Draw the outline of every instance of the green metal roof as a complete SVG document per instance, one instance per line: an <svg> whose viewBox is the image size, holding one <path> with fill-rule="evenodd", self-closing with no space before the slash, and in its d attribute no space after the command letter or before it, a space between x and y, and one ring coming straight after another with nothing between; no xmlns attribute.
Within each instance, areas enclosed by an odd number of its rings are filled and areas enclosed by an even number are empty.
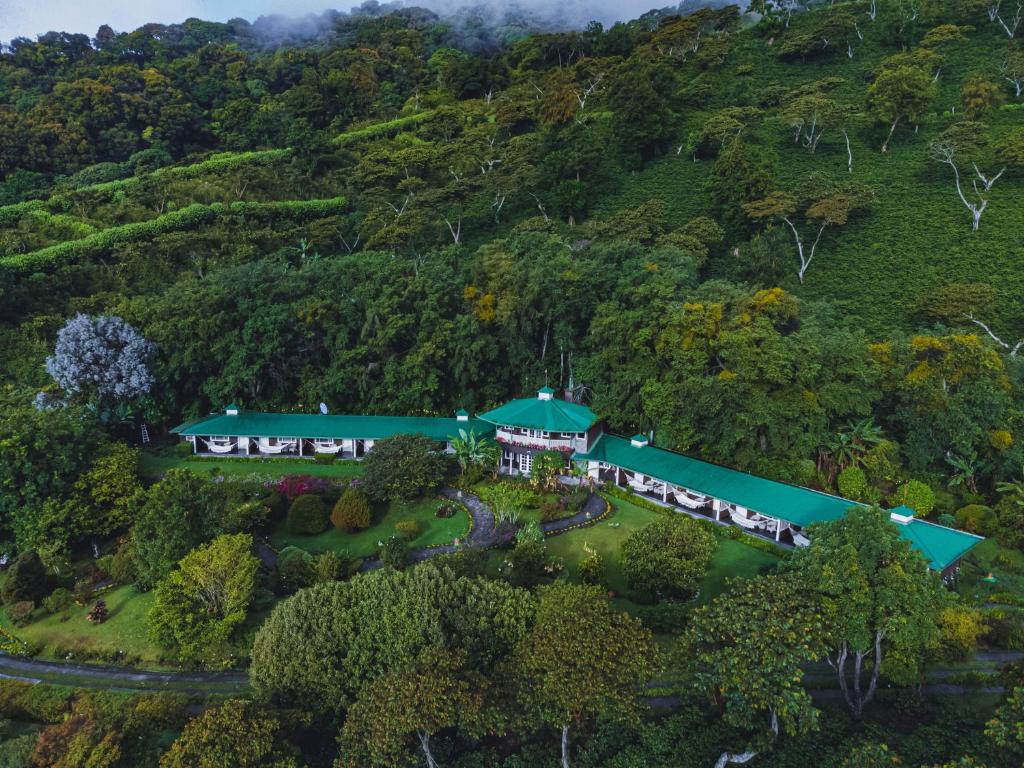
<svg viewBox="0 0 1024 768"><path fill-rule="evenodd" d="M317 439L380 439L399 434L422 434L441 442L457 435L459 429L471 430L482 436L493 434L493 426L478 419L460 421L455 418L388 416L297 414L240 411L237 415L213 414L205 418L179 425L170 431L186 436L193 435L208 436L212 435L262 437L295 437Z"/></svg>
<svg viewBox="0 0 1024 768"><path fill-rule="evenodd" d="M903 537L911 542L928 560L931 568L941 571L964 555L984 538L966 532L946 527L920 519L916 519L904 524L896 523Z"/></svg>
<svg viewBox="0 0 1024 768"><path fill-rule="evenodd" d="M861 506L859 503L813 490L770 480L652 446L636 447L629 440L604 433L587 454L576 454L575 459L601 461L699 492L802 527L841 518L852 507ZM971 534L918 520L899 525L901 534L925 554L934 569L942 570L964 554L981 539Z"/></svg>
<svg viewBox="0 0 1024 768"><path fill-rule="evenodd" d="M530 398L516 399L483 414L477 414L479 418L496 425L504 425L556 432L584 432L597 422L597 417L588 407L555 398L545 399L536 397ZM550 388L539 390L545 394L551 394Z"/></svg>

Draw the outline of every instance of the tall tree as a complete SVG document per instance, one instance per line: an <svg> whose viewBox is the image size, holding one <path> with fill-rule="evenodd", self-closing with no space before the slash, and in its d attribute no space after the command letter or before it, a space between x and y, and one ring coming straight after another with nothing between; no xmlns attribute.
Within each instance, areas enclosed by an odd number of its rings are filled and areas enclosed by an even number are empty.
<svg viewBox="0 0 1024 768"><path fill-rule="evenodd" d="M817 727L817 714L808 692L801 684L804 666L824 656L833 617L828 606L809 598L805 584L792 574L741 580L732 589L696 611L677 645L675 656L693 686L710 697L728 724L751 736L748 745L740 752L725 752L715 765L720 768L729 763L745 763L768 748L781 731L790 737L802 735Z"/></svg>
<svg viewBox="0 0 1024 768"><path fill-rule="evenodd" d="M786 570L798 579L808 593L816 595L832 619L827 659L836 673L843 696L853 717L860 720L866 705L873 700L886 655L894 657L907 670L921 667L925 650L939 639L938 614L950 599L936 573L930 571L924 557L910 545L881 509L864 507L851 509L842 519L814 526L812 546L795 552Z"/></svg>
<svg viewBox="0 0 1024 768"><path fill-rule="evenodd" d="M483 691L486 682L482 675L466 668L466 651L425 648L413 662L385 674L364 690L348 712L341 737L341 757L337 763L339 767L379 766L383 768L418 763L411 759L410 743L416 741L429 768L438 768L430 744L431 737L440 731L462 725L472 730L479 721L484 703Z"/></svg>
<svg viewBox="0 0 1024 768"><path fill-rule="evenodd" d="M889 131L881 149L883 153L887 151L893 135L898 125L906 119L916 123L934 101L937 91L933 78L923 68L906 64L883 68L874 82L869 88L869 96L872 110L879 119L889 125Z"/></svg>
<svg viewBox="0 0 1024 768"><path fill-rule="evenodd" d="M229 641L233 632L245 619L254 594L259 561L251 553L253 542L249 533L220 536L208 545L199 547L181 559L176 568L157 584L154 604L149 617L151 635L164 647L174 649L183 660L221 661L230 655Z"/></svg>
<svg viewBox="0 0 1024 768"><path fill-rule="evenodd" d="M569 734L571 726L578 728L599 715L636 718L638 689L654 672L656 652L650 633L636 620L611 608L604 593L598 587L565 584L544 587L540 592L534 625L518 645L515 656L516 669L520 675L518 695L523 707L537 721L561 730L561 759L563 768L569 768Z"/></svg>

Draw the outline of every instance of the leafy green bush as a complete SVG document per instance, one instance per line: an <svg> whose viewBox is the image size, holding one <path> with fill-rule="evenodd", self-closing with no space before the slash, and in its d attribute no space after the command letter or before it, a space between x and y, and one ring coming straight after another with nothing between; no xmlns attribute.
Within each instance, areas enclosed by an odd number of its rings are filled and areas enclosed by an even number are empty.
<svg viewBox="0 0 1024 768"><path fill-rule="evenodd" d="M438 488L443 480L446 470L446 461L438 450L437 443L424 435L410 434L399 434L392 437L375 442L373 448L363 462L363 485L369 497L378 500L406 500L424 495Z"/></svg>
<svg viewBox="0 0 1024 768"><path fill-rule="evenodd" d="M370 526L372 515L371 506L369 500L361 490L354 486L350 486L343 493L334 506L331 515L331 522L336 528L350 532L364 530Z"/></svg>
<svg viewBox="0 0 1024 768"><path fill-rule="evenodd" d="M50 590L50 579L37 553L30 551L20 555L9 569L0 594L4 603L9 605L14 603L28 601L34 602L42 599Z"/></svg>
<svg viewBox="0 0 1024 768"><path fill-rule="evenodd" d="M323 465L329 465L334 463L337 458L337 454L319 452L314 454L314 460L316 464Z"/></svg>
<svg viewBox="0 0 1024 768"><path fill-rule="evenodd" d="M605 577L603 561L598 551L590 549L586 557L581 560L578 567L578 574L582 582L587 584L600 585L604 583Z"/></svg>
<svg viewBox="0 0 1024 768"><path fill-rule="evenodd" d="M323 501L320 496L313 494L302 494L293 501L288 512L288 527L291 532L299 534L312 535L322 533L328 527L328 518Z"/></svg>
<svg viewBox="0 0 1024 768"><path fill-rule="evenodd" d="M299 547L289 546L284 548L278 553L277 566L278 575L284 592L293 592L310 585L314 579L314 561L312 555Z"/></svg>
<svg viewBox="0 0 1024 768"><path fill-rule="evenodd" d="M407 565L409 552L408 544L404 538L397 536L393 536L385 541L380 551L380 556L382 563L398 570L402 569Z"/></svg>
<svg viewBox="0 0 1024 768"><path fill-rule="evenodd" d="M988 537L995 533L998 523L996 514L990 507L978 504L969 504L956 511L955 518L957 527L972 533Z"/></svg>
<svg viewBox="0 0 1024 768"><path fill-rule="evenodd" d="M669 598L687 598L695 591L700 580L705 574L718 543L714 535L690 517L674 516L655 521L631 534L622 547L622 568L627 582L631 588L647 596L657 595Z"/></svg>
<svg viewBox="0 0 1024 768"><path fill-rule="evenodd" d="M8 616L14 625L18 627L26 626L30 621L35 605L32 601L20 601L8 605L6 609Z"/></svg>
<svg viewBox="0 0 1024 768"><path fill-rule="evenodd" d="M45 610L50 614L54 614L69 608L74 602L72 593L66 588L60 587L55 590L43 600L42 604Z"/></svg>
<svg viewBox="0 0 1024 768"><path fill-rule="evenodd" d="M935 503L935 494L927 484L917 480L910 480L899 486L894 497L895 504L904 505L915 511L916 517L925 517L933 510Z"/></svg>
<svg viewBox="0 0 1024 768"><path fill-rule="evenodd" d="M854 466L849 466L839 473L837 480L837 484L839 492L843 497L857 501L864 501L868 490L868 481L865 473L860 467Z"/></svg>

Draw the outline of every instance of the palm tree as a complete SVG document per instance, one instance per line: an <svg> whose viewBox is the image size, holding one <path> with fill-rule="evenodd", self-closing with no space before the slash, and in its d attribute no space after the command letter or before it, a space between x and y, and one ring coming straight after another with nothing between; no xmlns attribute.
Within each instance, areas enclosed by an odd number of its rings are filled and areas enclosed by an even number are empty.
<svg viewBox="0 0 1024 768"><path fill-rule="evenodd" d="M977 493L977 474L981 467L976 456L973 451L963 457L959 457L947 451L946 461L954 470L953 474L947 484L950 488L962 485L966 486L972 493Z"/></svg>
<svg viewBox="0 0 1024 768"><path fill-rule="evenodd" d="M459 437L451 437L451 443L457 461L464 475L469 466L480 466L491 467L496 466L500 458L501 452L500 446L496 442L485 437L478 437L474 430L467 431L459 428Z"/></svg>
<svg viewBox="0 0 1024 768"><path fill-rule="evenodd" d="M1010 497L1016 505L1024 507L1024 467L1022 467L1022 476L1021 478L998 482L996 485L996 489L999 493Z"/></svg>
<svg viewBox="0 0 1024 768"><path fill-rule="evenodd" d="M884 432L870 417L856 422L849 422L838 430L819 451L819 471L827 467L830 478L847 467L861 464L865 454L884 440Z"/></svg>

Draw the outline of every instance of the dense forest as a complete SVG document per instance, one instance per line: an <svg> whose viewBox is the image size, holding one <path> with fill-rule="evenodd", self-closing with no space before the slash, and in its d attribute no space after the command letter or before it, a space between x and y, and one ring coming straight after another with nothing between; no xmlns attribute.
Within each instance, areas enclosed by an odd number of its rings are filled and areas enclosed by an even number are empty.
<svg viewBox="0 0 1024 768"><path fill-rule="evenodd" d="M565 721L586 735L574 765L713 765L723 749L748 745L761 765L893 766L898 742L906 763L1018 764L1024 688L966 713L945 701L916 706L942 630L1004 650L1024 646L1024 616L998 616L984 628L973 613L919 593L893 615L931 616L931 633L888 630L898 658L888 680L904 689L875 722L847 727L844 708L814 710L808 697L768 694L832 650L809 639L773 668L763 648L742 648L731 658L713 640L728 615L759 629L771 623L749 585L685 618L650 598L611 612L595 587L549 581L553 566L531 559L537 578L508 583L469 558L347 579L360 564L301 555L261 588L250 545L307 494L342 506L341 488L308 491L174 470L162 476L139 469L141 431L170 457L169 427L234 403L253 410L421 415L479 412L547 384L590 406L616 434L650 433L655 445L876 506L909 505L919 516L991 537L996 566L1024 574L1024 67L1024 6L1015 0L865 0L803 3L756 0L747 7L689 2L622 23L553 30L524 12L440 14L373 3L300 21L200 22L12 39L0 53L0 538L29 587L1 586L26 616L59 591L67 609L81 558L104 563L90 578L144 600L163 661L225 668L251 656L258 700L233 699L189 720L186 701L0 692L0 738L17 741L21 721L36 723L19 748L46 765L218 765L391 765L548 766ZM658 677L649 657L665 637L708 664L693 676L764 660L763 691L715 687L713 719L689 699L664 719L640 718L624 691ZM804 587L836 577L828 568L882 523L865 518L757 584L794 610L778 638L812 637L824 613L804 614ZM174 585L240 563L242 604L214 634L182 635ZM571 627L602 637L621 669L576 702L552 693L577 683L550 670L574 653ZM332 668L276 669L270 648L301 646L304 660L322 658L342 635L356 648ZM388 634L384 594L421 620L404 646ZM338 609L322 636L303 638L302 626L325 603ZM892 540L871 567L920 566ZM420 639L459 633L459 646L441 659ZM447 704L422 715L404 708L424 690ZM832 612L864 608L854 595L830 595ZM504 689L522 697L522 712L495 704ZM999 609L1024 605L1008 582ZM116 758L94 757L118 733ZM200 762L207 750L224 750L226 762ZM424 733L446 733L433 756ZM245 758L246 727L260 735Z"/></svg>

